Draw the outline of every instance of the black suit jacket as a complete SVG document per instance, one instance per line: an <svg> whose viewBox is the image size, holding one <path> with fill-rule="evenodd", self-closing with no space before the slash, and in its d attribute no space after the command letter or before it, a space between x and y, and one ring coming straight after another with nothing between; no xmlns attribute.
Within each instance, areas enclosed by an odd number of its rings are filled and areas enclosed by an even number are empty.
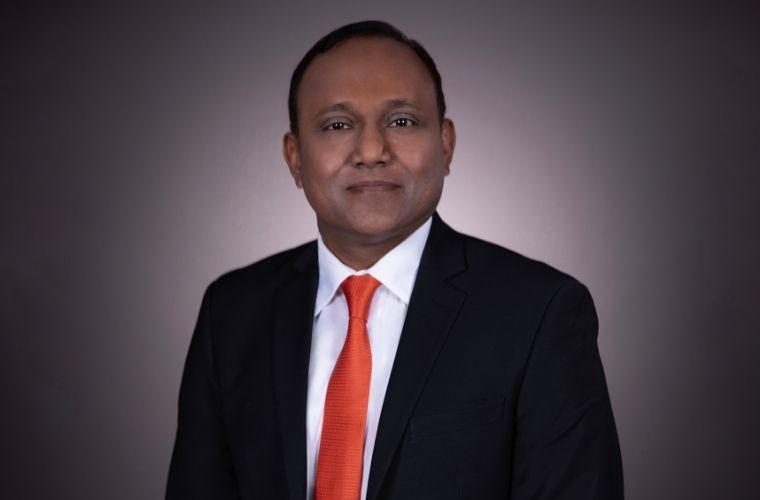
<svg viewBox="0 0 760 500"><path fill-rule="evenodd" d="M583 285L563 273L492 244L453 231L436 216L423 253L384 402L369 477L367 500L526 499L584 499L614 500L622 498L622 469L617 436L596 340L597 320L591 297ZM167 488L166 499L306 499L306 413L307 379L314 305L318 279L317 244L312 242L222 276L207 289L186 361L180 392L178 428Z"/></svg>

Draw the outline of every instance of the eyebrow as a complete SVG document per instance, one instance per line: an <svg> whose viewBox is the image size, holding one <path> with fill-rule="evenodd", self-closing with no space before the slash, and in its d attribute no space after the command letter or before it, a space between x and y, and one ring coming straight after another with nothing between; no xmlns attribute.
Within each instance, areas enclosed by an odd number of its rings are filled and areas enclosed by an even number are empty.
<svg viewBox="0 0 760 500"><path fill-rule="evenodd" d="M412 108L416 110L421 109L415 104L407 99L394 99L387 102L387 109L392 110L402 108Z"/></svg>
<svg viewBox="0 0 760 500"><path fill-rule="evenodd" d="M338 111L349 112L353 112L353 107L347 102L340 102L333 104L324 108L319 111L318 115L322 115L328 113Z"/></svg>
<svg viewBox="0 0 760 500"><path fill-rule="evenodd" d="M341 101L328 106L320 110L317 116L319 116L333 112L348 112L350 113L354 111L353 107L349 102ZM412 108L416 110L421 109L410 100L403 98L398 99L393 99L386 101L385 106L388 110L393 110L403 108Z"/></svg>

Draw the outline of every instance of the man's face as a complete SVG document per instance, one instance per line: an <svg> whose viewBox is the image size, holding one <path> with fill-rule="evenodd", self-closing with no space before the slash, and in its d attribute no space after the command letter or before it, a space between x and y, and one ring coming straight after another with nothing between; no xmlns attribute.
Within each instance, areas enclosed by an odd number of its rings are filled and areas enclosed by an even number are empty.
<svg viewBox="0 0 760 500"><path fill-rule="evenodd" d="M454 127L449 119L439 122L434 84L424 64L411 49L393 39L373 37L348 40L315 58L304 74L298 93L298 135L286 134L284 141L284 155L297 186L302 187L309 202L316 213L319 229L326 242L337 241L371 244L393 241L397 243L410 234L433 213L441 195L444 177L448 174L455 141Z"/></svg>

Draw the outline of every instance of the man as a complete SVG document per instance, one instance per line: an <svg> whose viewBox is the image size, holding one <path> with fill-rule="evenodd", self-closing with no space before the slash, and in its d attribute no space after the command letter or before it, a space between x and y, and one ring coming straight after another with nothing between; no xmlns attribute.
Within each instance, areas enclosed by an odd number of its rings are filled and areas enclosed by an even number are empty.
<svg viewBox="0 0 760 500"><path fill-rule="evenodd" d="M288 499L297 500L416 499L622 499L620 451L596 341L597 319L588 290L569 276L497 246L454 232L435 213L455 147L455 126L446 116L440 77L432 59L421 46L383 22L360 22L340 28L317 42L294 71L289 98L291 129L284 138L284 155L296 185L302 188L316 215L320 239L219 277L206 291L187 359L180 394L178 430L167 489L168 499Z"/></svg>

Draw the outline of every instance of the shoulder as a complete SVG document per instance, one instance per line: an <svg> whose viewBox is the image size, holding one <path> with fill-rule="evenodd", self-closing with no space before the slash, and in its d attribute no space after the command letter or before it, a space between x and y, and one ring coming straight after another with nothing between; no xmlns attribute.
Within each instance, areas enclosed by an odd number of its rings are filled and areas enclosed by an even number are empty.
<svg viewBox="0 0 760 500"><path fill-rule="evenodd" d="M494 243L460 233L462 237L469 269L477 273L487 272L509 276L511 280L528 281L549 284L564 282L575 278L564 272L559 270L547 263L528 257L517 252Z"/></svg>
<svg viewBox="0 0 760 500"><path fill-rule="evenodd" d="M209 287L215 294L225 296L270 294L276 289L295 272L312 272L316 270L316 241L312 241L293 248L271 255L246 266L226 272L216 279Z"/></svg>
<svg viewBox="0 0 760 500"><path fill-rule="evenodd" d="M467 266L465 271L455 277L451 282L466 293L468 306L495 325L504 326L511 332L525 332L524 346L532 345L536 334L543 328L550 333L544 336L544 343L569 346L580 339L595 339L598 324L593 300L587 287L572 276L548 264L525 256L496 244L459 233L466 258Z"/></svg>
<svg viewBox="0 0 760 500"><path fill-rule="evenodd" d="M582 297L590 300L590 295L586 287L573 276L550 265L494 243L461 233L456 233L461 240L466 262L466 271L455 279L461 286L477 296L482 295L507 299L527 306L531 304L540 308L546 307L555 297L569 294L577 298Z"/></svg>

